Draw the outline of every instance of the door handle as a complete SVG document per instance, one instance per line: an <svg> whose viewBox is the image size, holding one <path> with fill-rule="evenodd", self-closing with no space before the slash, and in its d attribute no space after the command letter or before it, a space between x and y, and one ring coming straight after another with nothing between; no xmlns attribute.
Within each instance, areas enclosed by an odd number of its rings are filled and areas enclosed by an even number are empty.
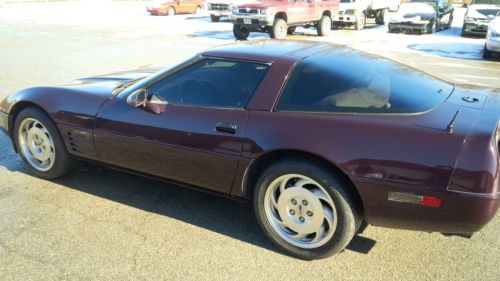
<svg viewBox="0 0 500 281"><path fill-rule="evenodd" d="M217 123L215 128L216 130L216 131L225 133L234 134L235 134L237 129L237 125L228 123L224 123L221 122Z"/></svg>

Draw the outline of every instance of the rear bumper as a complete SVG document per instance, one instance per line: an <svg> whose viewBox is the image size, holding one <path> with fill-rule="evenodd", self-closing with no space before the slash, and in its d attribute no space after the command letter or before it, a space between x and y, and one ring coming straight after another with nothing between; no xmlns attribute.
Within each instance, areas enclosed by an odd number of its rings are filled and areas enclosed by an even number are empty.
<svg viewBox="0 0 500 281"><path fill-rule="evenodd" d="M0 131L4 132L5 134L9 135L8 118L8 114L0 111Z"/></svg>
<svg viewBox="0 0 500 281"><path fill-rule="evenodd" d="M494 218L500 206L500 193L483 194L455 192L451 191L433 191L423 188L411 188L407 186L396 185L384 183L377 183L363 179L355 182L362 199L364 207L366 219L368 223L376 226L432 232L451 233L471 233L479 231ZM441 206L437 207L433 207L407 203L403 202L388 201L388 193L394 191L416 194L438 198L442 200Z"/></svg>

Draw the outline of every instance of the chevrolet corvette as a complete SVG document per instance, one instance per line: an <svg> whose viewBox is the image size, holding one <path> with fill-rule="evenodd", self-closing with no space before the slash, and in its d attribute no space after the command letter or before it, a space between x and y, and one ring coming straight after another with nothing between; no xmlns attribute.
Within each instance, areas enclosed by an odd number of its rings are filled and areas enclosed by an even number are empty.
<svg viewBox="0 0 500 281"><path fill-rule="evenodd" d="M121 170L252 202L258 222L266 236L288 254L307 260L328 257L343 250L357 233L369 225L451 234L469 235L480 230L495 216L500 204L499 173L499 143L500 91L454 85L388 59L345 47L322 43L267 40L223 46L200 53L175 66L158 71L143 70L85 78L66 85L28 88L11 95L0 103L0 128L12 139L13 147L32 174L45 179L55 179L73 172L79 161L90 161Z"/></svg>

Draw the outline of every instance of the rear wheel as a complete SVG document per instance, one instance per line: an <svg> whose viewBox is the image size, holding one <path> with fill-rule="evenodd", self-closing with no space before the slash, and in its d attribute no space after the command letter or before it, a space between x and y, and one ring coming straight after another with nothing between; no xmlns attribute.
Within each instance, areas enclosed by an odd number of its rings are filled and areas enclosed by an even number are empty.
<svg viewBox="0 0 500 281"><path fill-rule="evenodd" d="M233 33L236 39L241 40L246 40L249 36L250 32L246 28L241 26L242 25L234 24L233 27Z"/></svg>
<svg viewBox="0 0 500 281"><path fill-rule="evenodd" d="M220 20L220 16L210 15L210 18L212 22L219 22Z"/></svg>
<svg viewBox="0 0 500 281"><path fill-rule="evenodd" d="M381 9L377 14L375 19L376 23L376 24L383 25L388 22L388 18L389 12L388 14L388 9Z"/></svg>
<svg viewBox="0 0 500 281"><path fill-rule="evenodd" d="M41 178L48 179L53 179L61 177L72 171L76 166L76 161L70 157L66 150L64 143L55 125L52 121L45 113L38 109L34 108L26 108L17 115L14 125L14 140L19 151L21 158L31 173Z"/></svg>
<svg viewBox="0 0 500 281"><path fill-rule="evenodd" d="M270 30L270 37L276 39L285 39L288 31L288 26L285 20L280 18L276 18L273 24L273 25Z"/></svg>
<svg viewBox="0 0 500 281"><path fill-rule="evenodd" d="M483 58L486 59L491 59L493 55L491 51L487 49L486 43L483 50Z"/></svg>
<svg viewBox="0 0 500 281"><path fill-rule="evenodd" d="M167 11L167 15L170 16L174 16L176 13L175 9L173 7L169 7Z"/></svg>
<svg viewBox="0 0 500 281"><path fill-rule="evenodd" d="M366 16L363 12L362 14L360 14L358 18L356 23L354 24L354 28L357 30L362 30L365 26L366 20Z"/></svg>
<svg viewBox="0 0 500 281"><path fill-rule="evenodd" d="M274 164L264 172L258 180L254 196L254 208L259 224L267 236L277 245L289 254L296 257L309 260L328 257L343 250L354 236L361 223L361 216L355 200L348 185L342 180L332 175L332 171L314 163L295 160L287 160Z"/></svg>
<svg viewBox="0 0 500 281"><path fill-rule="evenodd" d="M317 30L318 35L321 36L328 36L329 32L330 33L332 26L332 21L330 17L325 15L323 15L318 23Z"/></svg>

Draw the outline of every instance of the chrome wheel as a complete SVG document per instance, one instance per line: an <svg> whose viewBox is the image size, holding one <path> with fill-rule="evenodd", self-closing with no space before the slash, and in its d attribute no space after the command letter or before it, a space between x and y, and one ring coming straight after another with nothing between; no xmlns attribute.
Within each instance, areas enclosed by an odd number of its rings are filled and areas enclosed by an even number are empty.
<svg viewBox="0 0 500 281"><path fill-rule="evenodd" d="M55 148L53 140L50 134L44 125L34 118L25 118L19 126L18 138L20 151L29 164L34 168L39 171L45 172L51 169L55 160Z"/></svg>
<svg viewBox="0 0 500 281"><path fill-rule="evenodd" d="M337 217L335 205L331 197L325 189L319 183L308 177L297 174L287 174L277 178L267 187L264 199L264 203L265 215L273 230L284 240L290 244L300 248L311 249L319 247L327 243L333 236L337 226Z"/></svg>

